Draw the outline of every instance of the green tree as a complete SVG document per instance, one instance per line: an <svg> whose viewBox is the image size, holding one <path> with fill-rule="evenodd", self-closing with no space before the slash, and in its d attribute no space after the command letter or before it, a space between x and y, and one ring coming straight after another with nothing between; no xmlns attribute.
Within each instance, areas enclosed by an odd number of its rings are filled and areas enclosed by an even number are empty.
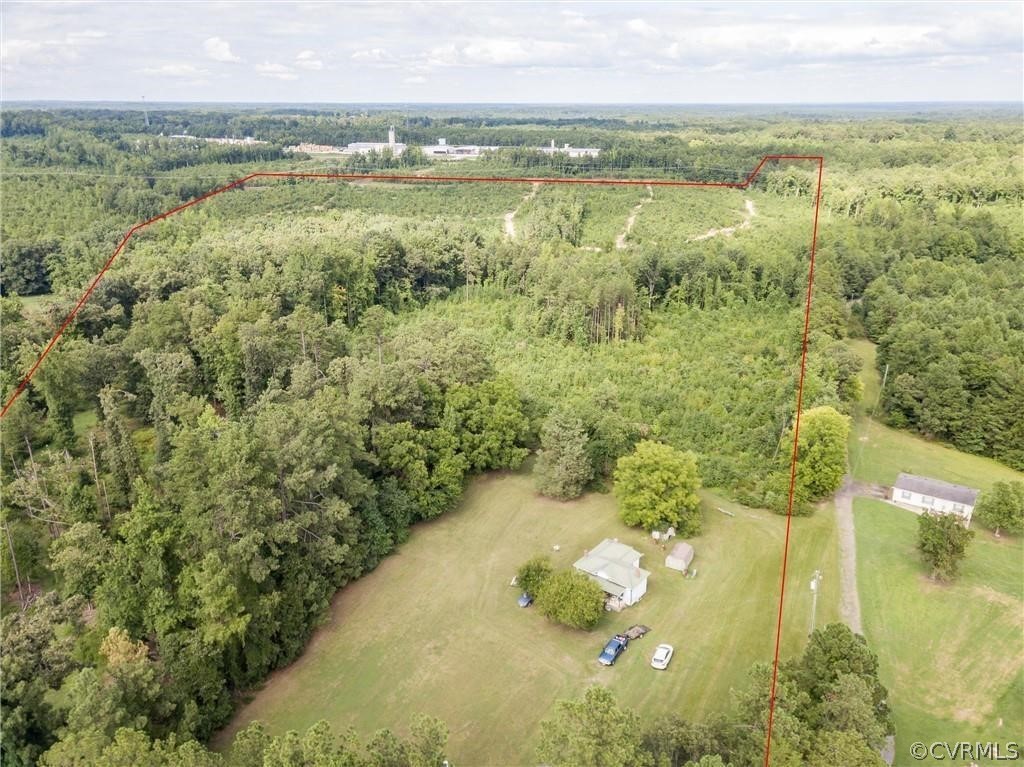
<svg viewBox="0 0 1024 767"><path fill-rule="evenodd" d="M49 551L51 567L61 578L65 592L69 594L79 594L89 599L103 579L109 560L112 548L109 540L97 524L78 522L51 543Z"/></svg>
<svg viewBox="0 0 1024 767"><path fill-rule="evenodd" d="M700 499L696 492L701 485L695 456L690 452L682 452L666 444L645 440L638 443L633 453L619 459L614 474L614 493L619 502L621 518L626 524L652 530L671 526L675 527L679 535L685 537L699 534L701 527Z"/></svg>
<svg viewBox="0 0 1024 767"><path fill-rule="evenodd" d="M822 705L822 718L825 729L845 732L851 731L860 735L863 741L875 749L881 748L886 734L886 727L879 718L871 684L859 675L851 673L840 673L834 684L826 691Z"/></svg>
<svg viewBox="0 0 1024 767"><path fill-rule="evenodd" d="M806 411L802 414L798 444L797 465L797 484L804 495L810 500L818 500L828 496L838 489L846 472L847 458L847 442L850 426L850 419L829 406L820 406Z"/></svg>
<svg viewBox="0 0 1024 767"><path fill-rule="evenodd" d="M918 548L926 564L930 569L932 578L942 581L950 581L957 576L960 564L966 555L968 545L974 536L974 532L965 528L957 516L949 514L925 513L918 517Z"/></svg>
<svg viewBox="0 0 1024 767"><path fill-rule="evenodd" d="M807 767L835 767L839 765L846 767L885 767L886 763L878 752L868 745L858 733L850 731L827 731L817 733L806 762Z"/></svg>
<svg viewBox="0 0 1024 767"><path fill-rule="evenodd" d="M545 495L564 500L577 497L593 477L593 468L588 452L588 437L582 421L565 410L555 409L549 415L541 428L541 445L534 469L534 474L538 491Z"/></svg>
<svg viewBox="0 0 1024 767"><path fill-rule="evenodd" d="M598 623L603 614L605 597L604 593L598 585L586 575L574 570L563 570L549 575L540 587L536 595L536 604L539 611L550 619L574 628L590 630Z"/></svg>
<svg viewBox="0 0 1024 767"><path fill-rule="evenodd" d="M545 581L550 577L553 571L549 558L545 556L539 556L528 561L521 566L517 573L517 582L524 592L536 597Z"/></svg>
<svg viewBox="0 0 1024 767"><path fill-rule="evenodd" d="M470 471L479 472L489 470L518 468L528 454L527 450L520 446L526 437L529 425L514 385L506 379L497 379L470 386L457 384L447 392L442 426L457 437L460 452L467 459Z"/></svg>
<svg viewBox="0 0 1024 767"><path fill-rule="evenodd" d="M1018 480L1007 482L1001 481L994 483L990 490L984 491L979 499L973 515L981 524L995 531L997 535L1002 531L1017 535L1024 533L1024 482Z"/></svg>
<svg viewBox="0 0 1024 767"><path fill-rule="evenodd" d="M593 686L588 688L581 699L559 701L552 716L542 722L537 756L539 761L552 767L646 767L651 764L650 755L642 749L639 717L634 711L618 708L611 692L605 687Z"/></svg>
<svg viewBox="0 0 1024 767"><path fill-rule="evenodd" d="M411 767L441 767L445 760L445 753L449 732L444 722L436 718L422 714L418 714L413 716L410 726L411 739L409 745Z"/></svg>
<svg viewBox="0 0 1024 767"><path fill-rule="evenodd" d="M0 763L17 767L30 767L55 740L61 718L50 703L52 693L62 686L63 681L74 668L75 625L83 604L80 597L62 602L55 592L48 592L39 597L27 610L16 610L4 615L1 625L3 640L0 644L0 674L4 683L0 687L0 706L3 712L3 726L0 730Z"/></svg>

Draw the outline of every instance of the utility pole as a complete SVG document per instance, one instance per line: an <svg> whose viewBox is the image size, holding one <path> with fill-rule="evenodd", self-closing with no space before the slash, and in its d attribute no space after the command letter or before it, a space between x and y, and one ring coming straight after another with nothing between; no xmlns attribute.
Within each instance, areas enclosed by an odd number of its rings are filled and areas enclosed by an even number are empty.
<svg viewBox="0 0 1024 767"><path fill-rule="evenodd" d="M821 570L815 570L810 583L810 587L812 594L812 607L810 625L809 635L813 633L815 629L816 615L816 606L820 583L822 578Z"/></svg>

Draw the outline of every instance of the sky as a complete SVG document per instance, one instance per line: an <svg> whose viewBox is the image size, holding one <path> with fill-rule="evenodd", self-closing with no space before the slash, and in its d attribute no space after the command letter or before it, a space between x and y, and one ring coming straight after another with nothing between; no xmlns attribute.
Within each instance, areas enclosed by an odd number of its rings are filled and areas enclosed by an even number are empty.
<svg viewBox="0 0 1024 767"><path fill-rule="evenodd" d="M372 102L489 103L838 103L900 101L1021 101L1024 96L1024 3L749 3L531 2L497 3L389 2L356 3L272 2L5 2L1 6L2 100L68 100L363 103Z"/></svg>

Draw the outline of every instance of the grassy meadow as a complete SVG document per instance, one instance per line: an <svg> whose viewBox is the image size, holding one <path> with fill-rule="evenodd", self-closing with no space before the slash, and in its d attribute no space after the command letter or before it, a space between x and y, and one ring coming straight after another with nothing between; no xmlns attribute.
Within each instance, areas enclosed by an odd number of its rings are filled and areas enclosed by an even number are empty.
<svg viewBox="0 0 1024 767"><path fill-rule="evenodd" d="M880 501L859 498L854 501L858 564L858 586L867 640L879 657L881 680L888 687L897 730L897 767L919 763L908 757L908 747L915 741L1019 742L1024 729L1024 580L1022 574L1024 543L1020 538L998 538L978 528L958 580L945 586L928 579L916 548L917 516Z"/></svg>
<svg viewBox="0 0 1024 767"><path fill-rule="evenodd" d="M649 715L672 711L698 718L727 706L729 689L743 684L751 663L772 657L785 519L730 503L704 491L706 531L694 540L698 577L689 580L663 566L664 552L645 533L621 525L611 496L593 493L566 504L537 496L527 474L486 475L472 483L457 511L415 528L410 540L371 573L337 594L329 618L298 661L273 675L216 741L224 748L232 734L255 718L264 721L273 733L307 728L319 719L367 733L382 727L404 730L410 714L419 710L445 719L451 731L451 754L456 764L530 764L540 723L557 699L576 696L594 682L608 685L622 703ZM567 566L604 537L617 537L644 552L643 566L652 571L648 593L638 605L619 614L608 613L593 632L576 631L549 623L535 610L516 607L518 590L508 585L518 566L533 555L548 553L557 566ZM811 518L793 520L783 651L788 656L802 649L810 619L809 577L817 567L825 574L817 611L818 625L838 619L837 545L833 514L827 509ZM596 659L607 636L634 623L650 625L651 635L633 644L613 668L600 667ZM667 672L656 672L647 665L656 643L673 643L677 653Z"/></svg>

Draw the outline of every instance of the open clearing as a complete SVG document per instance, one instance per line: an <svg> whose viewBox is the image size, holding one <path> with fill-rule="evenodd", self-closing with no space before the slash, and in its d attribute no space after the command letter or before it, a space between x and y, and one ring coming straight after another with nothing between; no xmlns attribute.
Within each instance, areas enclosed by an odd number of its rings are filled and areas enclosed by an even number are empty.
<svg viewBox="0 0 1024 767"><path fill-rule="evenodd" d="M367 734L384 726L403 731L411 714L420 710L445 719L451 731L451 753L456 764L527 764L533 757L538 726L557 699L575 696L597 681L609 685L622 703L649 715L671 711L698 718L727 706L729 688L741 685L752 662L771 660L785 519L767 512L739 507L705 492L705 534L695 539L697 579L686 579L664 567L664 553L647 535L620 524L612 497L595 493L563 504L535 495L528 474L497 474L473 481L457 511L416 527L410 540L371 573L337 594L327 624L317 632L300 660L273 675L218 739L219 747L250 720L261 719L273 733L305 729L320 719ZM532 556L548 552L557 566L567 566L603 537L617 537L644 552L643 566L652 571L648 593L638 605L619 614L608 613L594 632L579 632L550 624L535 610L516 607L517 590L508 584L518 566ZM825 574L817 609L818 625L838 619L836 535L831 508L793 522L783 650L786 657L803 649L810 618L809 580L816 567ZM607 635L634 623L653 627L648 637L633 643L614 668L603 668L595 660ZM665 673L649 669L649 655L661 641L675 645L677 655ZM736 515L718 513L717 506Z"/></svg>
<svg viewBox="0 0 1024 767"><path fill-rule="evenodd" d="M889 689L897 730L896 767L925 764L907 756L912 742L1018 742L1024 729L1024 657L1021 638L1024 631L1024 582L1021 577L1024 548L1021 539L997 538L980 528L971 544L959 579L950 585L940 585L928 579L916 548L917 516L881 501L859 498L854 501L858 562L858 580L866 637L879 658L881 680Z"/></svg>

